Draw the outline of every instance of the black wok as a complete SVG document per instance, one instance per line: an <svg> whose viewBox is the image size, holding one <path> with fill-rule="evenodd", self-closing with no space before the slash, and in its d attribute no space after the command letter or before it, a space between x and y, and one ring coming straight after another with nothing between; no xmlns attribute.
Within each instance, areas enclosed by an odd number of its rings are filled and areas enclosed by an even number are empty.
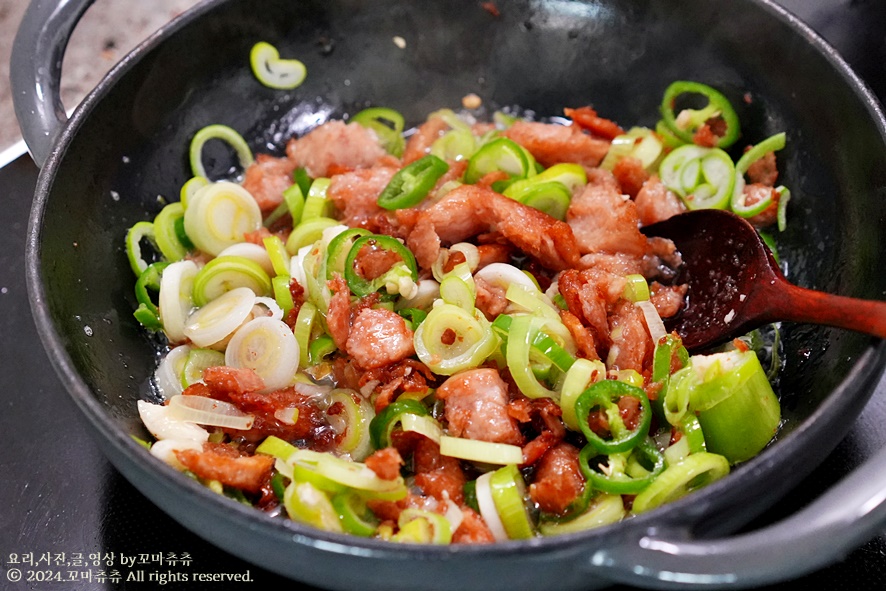
<svg viewBox="0 0 886 591"><path fill-rule="evenodd" d="M563 107L592 103L601 114L627 125L654 125L657 103L666 84L676 79L698 79L723 89L738 107L748 143L782 130L789 132L781 180L793 190L789 228L777 238L793 283L858 298L881 299L886 291L886 256L882 249L886 210L886 124L876 101L831 48L787 13L764 0L625 0L497 2L501 15L494 15L475 0L428 2L250 0L209 1L176 20L118 64L67 121L58 97L59 69L67 37L90 0L32 3L15 42L12 73L16 110L33 157L42 166L28 236L28 285L38 328L59 374L106 454L117 468L150 499L185 526L236 555L292 578L335 589L591 589L618 581L650 587L752 586L797 576L835 560L877 532L886 512L880 494L886 487L886 453L881 453L812 505L784 521L755 532L732 535L791 489L837 445L871 394L886 360L886 343L827 327L784 326L786 364L779 385L785 423L775 444L724 479L687 498L626 522L580 534L484 547L413 547L339 536L271 518L220 497L148 455L129 435L144 436L135 401L150 395L148 381L157 360L155 346L133 319L132 276L122 249L124 232L135 221L152 217L189 176L185 147L194 131L210 123L224 123L240 131L258 152L280 150L286 139L322 121L372 105L396 107L414 124L435 108L459 106L462 96L474 91L490 106L518 105L542 115L559 115ZM306 84L292 92L273 91L258 84L248 69L248 49L262 39L307 63ZM392 43L394 35L406 40L405 50Z"/></svg>

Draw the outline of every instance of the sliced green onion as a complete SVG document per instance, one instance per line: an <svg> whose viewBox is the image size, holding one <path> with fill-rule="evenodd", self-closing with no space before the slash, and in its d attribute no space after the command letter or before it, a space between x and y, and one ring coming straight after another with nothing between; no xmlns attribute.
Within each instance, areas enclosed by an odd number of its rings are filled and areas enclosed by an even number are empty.
<svg viewBox="0 0 886 591"><path fill-rule="evenodd" d="M780 232L782 232L786 229L787 223L787 219L786 215L787 211L787 205L791 198L791 191L786 187L780 186L775 189L779 196L777 211L777 226Z"/></svg>
<svg viewBox="0 0 886 591"><path fill-rule="evenodd" d="M363 537L371 537L375 532L379 521L368 507L364 498L351 489L333 496L331 500L333 506L337 513L344 531L347 533Z"/></svg>
<svg viewBox="0 0 886 591"><path fill-rule="evenodd" d="M729 155L717 148L708 148L692 145L686 145L675 149L663 159L659 171L662 182L671 190L680 196L689 209L701 209L708 208L723 209L727 207L731 198L735 181L735 168Z"/></svg>
<svg viewBox="0 0 886 591"><path fill-rule="evenodd" d="M286 488L284 494L284 506L290 519L313 526L324 531L343 533L343 528L337 512L326 494L308 482L297 482L293 481Z"/></svg>
<svg viewBox="0 0 886 591"><path fill-rule="evenodd" d="M752 351L741 351L735 350L707 356L693 356L691 367L695 377L690 394L690 407L694 409L702 428L708 451L725 456L732 463L744 461L757 455L769 442L777 431L781 418L779 402L763 369L756 354Z"/></svg>
<svg viewBox="0 0 886 591"><path fill-rule="evenodd" d="M661 140L650 129L641 127L633 127L624 134L615 137L610 144L610 148L599 167L608 170L613 170L618 162L624 158L629 157L637 158L645 169L650 169L659 159L663 151L664 146Z"/></svg>
<svg viewBox="0 0 886 591"><path fill-rule="evenodd" d="M263 244L270 260L275 275L280 276L288 276L290 272L289 268L290 256L286 250L285 244L279 236L273 235L263 239Z"/></svg>
<svg viewBox="0 0 886 591"><path fill-rule="evenodd" d="M599 494L591 500L587 510L576 518L565 522L542 522L539 526L540 533L546 536L559 535L583 531L619 522L625 517L626 513L621 495Z"/></svg>
<svg viewBox="0 0 886 591"><path fill-rule="evenodd" d="M477 139L473 134L470 129L452 129L433 142L430 149L430 154L445 160L453 160L457 161L469 158L477 151Z"/></svg>
<svg viewBox="0 0 886 591"><path fill-rule="evenodd" d="M456 276L447 276L440 284L440 297L445 303L458 306L469 312L473 312L475 305L475 293L465 281Z"/></svg>
<svg viewBox="0 0 886 591"><path fill-rule="evenodd" d="M191 178L183 184L180 190L180 201L185 208L190 200L197 191L211 183L207 178L200 176L196 176Z"/></svg>
<svg viewBox="0 0 886 591"><path fill-rule="evenodd" d="M515 445L460 438L443 435L440 439L440 454L465 460L489 464L503 465L510 464L523 464L522 448Z"/></svg>
<svg viewBox="0 0 886 591"><path fill-rule="evenodd" d="M519 390L526 396L530 398L550 398L559 401L559 393L546 387L538 381L532 371L530 360L530 353L532 345L539 334L544 320L534 316L521 315L513 317L508 334L506 352L506 361L512 377Z"/></svg>
<svg viewBox="0 0 886 591"><path fill-rule="evenodd" d="M304 82L307 72L305 65L297 59L281 59L278 50L271 44L264 42L257 42L250 51L250 63L253 73L257 80L267 87L280 90L294 89Z"/></svg>
<svg viewBox="0 0 886 591"><path fill-rule="evenodd" d="M185 336L191 340L197 347L207 347L221 341L236 330L252 313L252 308L255 304L255 293L247 287L238 287L216 298L189 316L183 330ZM163 309L163 289L160 289L160 316L164 318ZM164 320L164 330L167 325Z"/></svg>
<svg viewBox="0 0 886 591"><path fill-rule="evenodd" d="M221 256L208 262L195 276L193 287L193 298L195 305L202 306L215 299L224 293L238 287L246 287L250 289L258 296L267 296L272 294L271 279L261 266L252 260L237 256Z"/></svg>
<svg viewBox="0 0 886 591"><path fill-rule="evenodd" d="M329 398L330 407L335 406L339 410L338 414L328 416L330 421L342 422L341 436L336 445L336 451L341 454L346 454L351 460L362 461L372 452L370 428L371 422L375 415L374 408L367 399L361 396L355 391L347 389L335 389L330 393Z"/></svg>
<svg viewBox="0 0 886 591"><path fill-rule="evenodd" d="M452 534L450 522L441 514L426 510L414 508L407 508L402 511L398 519L399 531L390 540L402 543L427 543L439 545L445 545L451 542Z"/></svg>
<svg viewBox="0 0 886 591"><path fill-rule="evenodd" d="M725 457L707 452L700 452L688 456L679 463L669 466L647 487L635 497L632 509L633 513L641 513L658 507L667 503L672 502L725 476L729 473L729 462Z"/></svg>
<svg viewBox="0 0 886 591"><path fill-rule="evenodd" d="M291 329L283 321L268 317L258 317L251 320L236 330L225 350L225 359L226 365L237 368L246 368L251 369L262 378L266 389L273 390L283 388L291 384L298 369L299 361L299 345Z"/></svg>
<svg viewBox="0 0 886 591"><path fill-rule="evenodd" d="M465 183L474 184L487 174L496 171L502 171L514 178L525 178L531 176L535 173L535 159L522 147L508 138L500 137L483 145L470 159L464 177Z"/></svg>
<svg viewBox="0 0 886 591"><path fill-rule="evenodd" d="M312 244L321 238L324 230L341 224L337 220L325 217L317 217L299 224L292 232L289 236L286 243L286 249L290 254L295 255L302 248Z"/></svg>
<svg viewBox="0 0 886 591"><path fill-rule="evenodd" d="M296 340L298 344L300 353L299 364L299 368L305 368L310 365L309 348L313 330L319 315L318 309L312 302L305 302L300 308L295 321L294 332Z"/></svg>
<svg viewBox="0 0 886 591"><path fill-rule="evenodd" d="M396 500L405 496L407 491L403 478L399 475L396 479L390 480L382 479L363 463L339 458L331 454L304 449L297 449L287 461L295 466L300 466L312 471L332 481L360 491L369 497Z"/></svg>
<svg viewBox="0 0 886 591"><path fill-rule="evenodd" d="M156 245L153 222L142 221L136 223L128 230L125 241L128 260L133 271L137 277L141 275L148 266L148 264L144 259L141 249L141 243L142 239L146 239L154 245Z"/></svg>
<svg viewBox="0 0 886 591"><path fill-rule="evenodd" d="M442 375L451 375L459 371L479 366L494 352L498 345L498 340L484 316L478 312L472 314L458 306L443 303L434 307L414 332L414 346L419 359L435 373Z"/></svg>
<svg viewBox="0 0 886 591"><path fill-rule="evenodd" d="M707 85L690 81L675 81L669 85L664 94L660 108L663 120L668 129L683 142L692 143L695 132L711 118L721 117L726 125L725 135L719 138L716 143L717 148L727 148L736 141L740 133L739 119L729 100L722 93ZM691 94L700 95L707 100L707 104L701 110L687 109L678 114L674 112L677 100L683 94Z"/></svg>
<svg viewBox="0 0 886 591"><path fill-rule="evenodd" d="M309 346L309 365L316 365L323 361L326 357L337 350L334 340L329 335L323 334L312 340Z"/></svg>
<svg viewBox="0 0 886 591"><path fill-rule="evenodd" d="M288 314L290 310L294 309L295 305L290 288L290 284L292 280L289 275L280 275L271 279L272 287L274 298L283 313L284 317Z"/></svg>
<svg viewBox="0 0 886 591"><path fill-rule="evenodd" d="M167 204L154 219L154 237L157 245L165 260L172 262L183 259L188 253L188 249L179 238L177 228L184 218L184 206L179 202Z"/></svg>
<svg viewBox="0 0 886 591"><path fill-rule="evenodd" d="M184 260L172 263L164 269L160 287L158 302L159 316L163 323L163 329L170 342L177 343L184 341L187 335L185 323L193 305L192 297L193 283L198 270L194 261Z"/></svg>
<svg viewBox="0 0 886 591"><path fill-rule="evenodd" d="M489 486L493 502L500 519L509 539L528 539L533 537L535 529L524 501L525 493L525 482L516 465L511 464L497 470L489 477Z"/></svg>
<svg viewBox="0 0 886 591"><path fill-rule="evenodd" d="M374 131L378 137L383 148L389 153L397 157L401 157L405 146L405 141L402 135L405 125L405 121L402 115L393 109L381 107L372 107L359 112L351 117L350 122L359 124Z"/></svg>
<svg viewBox="0 0 886 591"><path fill-rule="evenodd" d="M243 242L246 234L262 228L262 214L254 198L240 185L224 181L211 184L201 189L192 197L184 215L184 226L188 236L197 248L206 253L216 256L229 246Z"/></svg>
<svg viewBox="0 0 886 591"><path fill-rule="evenodd" d="M632 302L645 301L650 300L650 291L647 281L643 275L637 274L632 274L625 277L626 283L623 295L624 298Z"/></svg>
<svg viewBox="0 0 886 591"><path fill-rule="evenodd" d="M254 161L254 157L247 143L239 133L230 127L224 125L216 124L201 128L191 140L189 154L191 169L194 176L208 178L203 162L202 154L204 145L209 141L214 139L223 141L229 144L234 150L241 166L245 170Z"/></svg>
<svg viewBox="0 0 886 591"><path fill-rule="evenodd" d="M429 154L396 171L396 172L377 200L378 205L384 209L393 210L413 207L423 200L433 188L437 182L449 169L449 165L439 157Z"/></svg>
<svg viewBox="0 0 886 591"><path fill-rule="evenodd" d="M327 193L330 182L330 178L318 178L313 181L305 199L300 221L303 222L313 219L330 217L334 209L332 201L328 198Z"/></svg>
<svg viewBox="0 0 886 591"><path fill-rule="evenodd" d="M201 382L203 377L203 371L207 368L225 365L225 358L222 352L210 349L194 348L189 351L182 373L182 386L186 388L194 383Z"/></svg>
<svg viewBox="0 0 886 591"><path fill-rule="evenodd" d="M560 390L560 406L562 410L562 419L566 426L575 431L579 431L580 427L575 410L575 403L578 398L589 386L593 382L606 376L606 368L602 361L579 358L573 364L566 373Z"/></svg>

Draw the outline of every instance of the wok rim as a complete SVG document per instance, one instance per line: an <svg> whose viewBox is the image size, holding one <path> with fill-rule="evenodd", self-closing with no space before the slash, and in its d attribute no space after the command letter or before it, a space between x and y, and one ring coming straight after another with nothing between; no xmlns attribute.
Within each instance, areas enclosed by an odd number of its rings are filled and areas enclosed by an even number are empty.
<svg viewBox="0 0 886 591"><path fill-rule="evenodd" d="M874 340L854 362L848 374L821 403L817 409L790 433L744 466L738 478L734 473L699 492L651 512L609 526L577 533L529 540L500 542L490 545L412 546L322 531L287 520L277 519L215 494L149 454L114 422L97 400L75 367L46 305L41 260L42 220L48 205L56 175L73 140L87 123L94 108L124 75L146 55L164 43L167 38L228 0L207 0L177 17L140 44L115 65L78 106L59 135L38 177L26 235L25 258L26 282L31 310L42 344L65 389L104 444L102 450L114 466L130 481L139 471L161 487L181 493L191 504L200 506L266 538L339 553L402 561L419 558L448 559L464 556L505 557L532 549L534 555L580 549L583 545L616 532L642 532L653 528L667 531L662 525L675 523L674 516L686 513L686 508L703 496L709 498L730 487L736 478L760 480L766 466L802 447L814 436L823 416L843 405L846 396L861 394L865 403L873 391L886 363L886 341ZM878 99L833 47L807 25L785 9L769 0L745 0L766 10L773 17L785 23L826 59L864 106L886 149L886 119ZM169 514L169 509L142 491L151 501Z"/></svg>

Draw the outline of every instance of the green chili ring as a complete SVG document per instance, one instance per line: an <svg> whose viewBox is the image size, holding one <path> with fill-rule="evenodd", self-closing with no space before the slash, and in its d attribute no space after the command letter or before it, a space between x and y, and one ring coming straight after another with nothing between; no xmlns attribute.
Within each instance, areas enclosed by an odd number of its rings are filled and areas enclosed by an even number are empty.
<svg viewBox="0 0 886 591"><path fill-rule="evenodd" d="M377 204L384 209L393 210L413 207L423 200L433 188L437 182L449 169L449 165L442 159L432 154L428 154L397 171L377 199Z"/></svg>
<svg viewBox="0 0 886 591"><path fill-rule="evenodd" d="M402 135L405 125L405 120L401 113L389 108L379 107L371 107L359 112L351 117L350 122L358 124L375 132L378 137L383 148L389 153L397 157L401 156L405 147L405 141Z"/></svg>
<svg viewBox="0 0 886 591"><path fill-rule="evenodd" d="M395 238L384 235L371 234L356 239L352 245L345 260L344 277L351 291L356 295L362 297L377 291L384 286L384 278L390 271L376 279L371 281L359 275L355 267L356 260L363 246L369 245L392 252L399 256L403 264L405 264L413 281L418 281L418 268L414 255L405 245ZM400 264L396 263L391 269Z"/></svg>
<svg viewBox="0 0 886 591"><path fill-rule="evenodd" d="M429 413L423 403L413 399L402 399L394 402L386 407L371 420L369 428L371 441L374 449L383 449L391 445L391 434L404 414L413 414L426 417Z"/></svg>
<svg viewBox="0 0 886 591"><path fill-rule="evenodd" d="M665 91L660 108L664 123L671 132L681 140L687 143L692 143L695 131L700 127L710 118L719 114L726 124L726 134L717 140L714 147L727 148L737 140L740 133L740 129L738 116L730 102L722 93L707 85L690 81L674 81ZM676 99L683 94L700 94L709 100L707 106L700 110L692 110L692 127L683 130L677 123L674 108Z"/></svg>
<svg viewBox="0 0 886 591"><path fill-rule="evenodd" d="M336 272L344 276L345 263L348 255L353 244L358 238L371 235L369 231L363 228L356 227L345 230L336 235L329 243L326 249L325 270L325 275L327 280L331 280Z"/></svg>
<svg viewBox="0 0 886 591"><path fill-rule="evenodd" d="M627 451L638 445L647 435L651 420L651 410L648 398L644 390L623 382L614 380L603 380L588 387L576 400L575 411L579 425L587 440L599 453L608 455ZM628 429L622 421L616 401L623 396L633 396L640 400L641 408L639 420L635 429ZM606 414L612 439L604 439L591 430L588 421L590 412L596 407L601 407Z"/></svg>
<svg viewBox="0 0 886 591"><path fill-rule="evenodd" d="M646 438L630 452L641 454L642 459L652 466L644 476L635 477L620 471L607 474L591 468L590 461L600 455L593 444L586 445L579 454L579 462L580 468L586 479L589 487L610 494L638 494L649 486L665 469L665 460L663 455L651 440Z"/></svg>

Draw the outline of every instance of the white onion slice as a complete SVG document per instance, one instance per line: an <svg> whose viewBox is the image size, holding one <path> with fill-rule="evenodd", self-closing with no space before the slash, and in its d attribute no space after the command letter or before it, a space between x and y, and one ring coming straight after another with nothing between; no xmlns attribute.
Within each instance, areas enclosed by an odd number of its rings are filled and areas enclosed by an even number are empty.
<svg viewBox="0 0 886 591"><path fill-rule="evenodd" d="M300 349L292 330L282 321L267 317L252 319L238 329L229 342L225 354L226 365L239 368L248 368L254 370L264 381L267 390L275 390L291 385L298 369Z"/></svg>
<svg viewBox="0 0 886 591"><path fill-rule="evenodd" d="M184 421L173 415L169 406L154 404L139 399L137 405L140 417L145 426L157 440L169 439L187 441L194 441L200 443L207 441L209 437L209 433L201 427L193 423Z"/></svg>
<svg viewBox="0 0 886 591"><path fill-rule="evenodd" d="M207 347L221 341L236 330L250 316L256 297L253 291L246 287L239 287L225 293L194 312L188 317L184 329L184 333L197 347Z"/></svg>
<svg viewBox="0 0 886 591"><path fill-rule="evenodd" d="M227 256L236 256L248 259L258 264L271 277L275 276L273 265L266 249L262 246L248 242L243 242L229 246L219 253L218 257Z"/></svg>
<svg viewBox="0 0 886 591"><path fill-rule="evenodd" d="M412 297L403 297L398 299L395 308L399 310L407 308L416 308L424 310L429 310L435 300L440 298L439 283L432 279L420 279L416 285L417 288L414 294L410 294Z"/></svg>
<svg viewBox="0 0 886 591"><path fill-rule="evenodd" d="M459 528L464 519L464 513L455 502L447 498L446 501L446 512L443 514L450 523L451 531L454 532Z"/></svg>
<svg viewBox="0 0 886 591"><path fill-rule="evenodd" d="M251 428L254 422L254 416L243 412L237 407L230 403L202 396L179 395L170 399L168 405L172 416L184 421L210 426L229 428L241 430L247 430Z"/></svg>
<svg viewBox="0 0 886 591"><path fill-rule="evenodd" d="M199 267L191 260L183 260L172 263L165 268L162 274L158 302L159 314L168 340L172 343L179 343L185 340L184 326L187 317L193 305L191 297L194 279Z"/></svg>
<svg viewBox="0 0 886 591"><path fill-rule="evenodd" d="M489 483L492 473L488 471L476 479L476 498L480 513L490 530L496 541L506 541L509 539L494 503L491 492L491 488Z"/></svg>
<svg viewBox="0 0 886 591"><path fill-rule="evenodd" d="M184 470L185 468L175 455L175 451L193 450L200 452L203 447L201 443L191 440L166 439L155 442L150 449L150 453L176 469L180 470Z"/></svg>
<svg viewBox="0 0 886 591"><path fill-rule="evenodd" d="M320 399L324 398L333 390L332 386L314 384L303 381L296 381L293 385L293 389L300 394L311 398Z"/></svg>
<svg viewBox="0 0 886 591"><path fill-rule="evenodd" d="M283 320L283 311L275 299L268 297L260 296L262 297L256 297L252 313L253 317L270 317L279 320ZM264 306L265 310L260 309Z"/></svg>
<svg viewBox="0 0 886 591"><path fill-rule="evenodd" d="M487 283L493 286L497 286L505 290L513 283L523 286L533 291L538 291L538 289L532 281L524 272L512 265L505 263L491 263L476 272L474 276L483 280Z"/></svg>
<svg viewBox="0 0 886 591"><path fill-rule="evenodd" d="M654 344L657 344L660 338L667 335L667 331L661 318L655 306L649 300L635 302L634 305L640 308L644 315L647 327Z"/></svg>
<svg viewBox="0 0 886 591"><path fill-rule="evenodd" d="M190 352L194 348L189 345L181 345L174 348L167 353L161 361L154 373L155 382L161 396L167 400L181 393L184 387L182 377L186 361Z"/></svg>
<svg viewBox="0 0 886 591"><path fill-rule="evenodd" d="M290 262L290 274L291 278L295 279L304 290L304 296L306 299L310 297L308 282L304 266L304 260L313 247L313 245L308 245L301 248L292 258Z"/></svg>

